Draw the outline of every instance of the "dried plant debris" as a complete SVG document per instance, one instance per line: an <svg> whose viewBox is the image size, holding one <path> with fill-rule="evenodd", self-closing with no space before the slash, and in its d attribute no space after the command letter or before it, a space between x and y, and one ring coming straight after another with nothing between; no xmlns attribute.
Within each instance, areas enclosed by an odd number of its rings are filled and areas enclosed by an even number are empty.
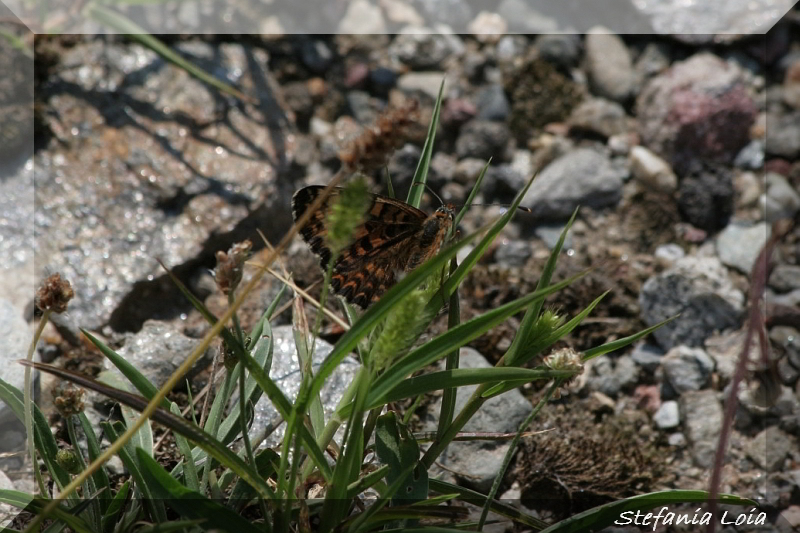
<svg viewBox="0 0 800 533"><path fill-rule="evenodd" d="M664 474L658 451L652 443L641 436L638 431L639 423L627 413L606 418L598 424L581 402L541 411L543 417L538 429L553 429L524 441L517 462L515 477L520 482L523 505L529 508L550 510L556 517L565 517L613 500L655 490Z"/></svg>

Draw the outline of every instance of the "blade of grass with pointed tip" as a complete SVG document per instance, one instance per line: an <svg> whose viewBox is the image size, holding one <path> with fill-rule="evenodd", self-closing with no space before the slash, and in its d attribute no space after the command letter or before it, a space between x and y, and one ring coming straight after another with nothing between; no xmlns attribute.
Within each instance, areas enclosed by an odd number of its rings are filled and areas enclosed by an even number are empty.
<svg viewBox="0 0 800 533"><path fill-rule="evenodd" d="M102 518L102 525L104 533L112 533L125 506L130 488L131 481L128 478L120 487L116 495L115 494Z"/></svg>
<svg viewBox="0 0 800 533"><path fill-rule="evenodd" d="M138 457L144 478L158 498L164 501L182 517L204 520L204 529L213 528L223 531L235 531L245 533L261 533L262 530L258 528L250 521L234 511L212 500L197 492L188 489L175 479L155 460L141 450L137 450Z"/></svg>
<svg viewBox="0 0 800 533"><path fill-rule="evenodd" d="M422 151L407 198L407 203L415 208L419 208L427 180L436 132L438 125L441 108L444 85L444 78L441 84L426 138Z"/></svg>
<svg viewBox="0 0 800 533"><path fill-rule="evenodd" d="M517 351L517 357L513 360L506 361L506 365L511 366L521 366L576 328L591 312L610 291L606 291L597 298L578 315L548 335L541 339L533 340L532 346L527 347L524 351ZM508 384L504 383L500 383L485 392L483 397L489 397L497 395L508 390Z"/></svg>
<svg viewBox="0 0 800 533"><path fill-rule="evenodd" d="M172 63L203 82L225 93L235 97L244 102L255 104L256 100L223 81L206 72L185 59L151 34L120 13L91 2L86 5L84 12L87 17L127 35L130 38L138 41L143 45L151 49L167 61Z"/></svg>
<svg viewBox="0 0 800 533"><path fill-rule="evenodd" d="M587 531L598 531L613 524L625 511L648 510L661 506L692 502L699 503L706 503L710 495L707 491L695 490L669 490L636 496L613 502L580 513L555 524L542 531L541 533L581 533ZM718 498L722 504L749 506L758 506L755 501L728 494L720 494Z"/></svg>
<svg viewBox="0 0 800 533"><path fill-rule="evenodd" d="M659 328L676 319L680 315L676 315L665 320L655 325L630 336L610 342L594 348L585 351L582 359L584 362L594 358L614 351L631 344L636 341L648 335Z"/></svg>
<svg viewBox="0 0 800 533"><path fill-rule="evenodd" d="M526 312L521 322L516 335L511 345L503 357L504 361L515 361L518 353L529 339L527 337L533 326L539 316L543 303L543 302L535 302ZM559 238L548 259L537 283L536 290L541 289L549 285L551 278L556 266L559 255L567 236L569 230L574 222L578 212L578 208L576 208L571 217L563 229Z"/></svg>

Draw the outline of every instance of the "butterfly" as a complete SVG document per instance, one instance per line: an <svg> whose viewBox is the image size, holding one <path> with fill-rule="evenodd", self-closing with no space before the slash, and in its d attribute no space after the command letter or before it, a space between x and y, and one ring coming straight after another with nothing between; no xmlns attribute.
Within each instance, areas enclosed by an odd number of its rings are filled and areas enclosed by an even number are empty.
<svg viewBox="0 0 800 533"><path fill-rule="evenodd" d="M442 205L434 214L430 215L404 202L381 195L371 195L371 202L363 223L356 228L352 241L334 260L331 284L333 292L363 309L377 300L406 273L411 271L438 253L452 227L455 216L455 207L451 204ZM335 188L319 209L300 230L302 237L319 259L322 270L326 271L333 255L326 243L328 213L342 188ZM308 186L297 191L292 198L292 209L295 222L323 190L325 186Z"/></svg>

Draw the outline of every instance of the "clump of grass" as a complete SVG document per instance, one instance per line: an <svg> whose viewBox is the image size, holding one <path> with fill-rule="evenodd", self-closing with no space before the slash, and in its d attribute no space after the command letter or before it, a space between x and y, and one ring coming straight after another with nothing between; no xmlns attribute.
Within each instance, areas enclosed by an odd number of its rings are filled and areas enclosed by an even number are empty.
<svg viewBox="0 0 800 533"><path fill-rule="evenodd" d="M269 376L273 347L270 322L280 300L280 293L249 332L241 329L236 311L258 281L339 181L351 175L353 169L383 163L394 145L388 139L406 118L393 114L350 148L342 169L274 249L248 283L241 287L241 268L250 246L246 242L219 256L219 289L228 295L229 309L217 318L174 277L175 284L210 323L209 332L160 390L135 368L90 333L83 333L124 375L138 395L50 365L24 363L110 397L123 406L123 420L100 424L110 444L103 450L91 424L80 410L65 414L74 458L61 452L41 412L28 396L0 381L0 397L21 420L30 413L29 436L59 494L51 493L41 481L39 497L0 489L0 501L32 511L31 531L50 518L49 531L64 527L83 533L125 532L136 526L191 531L214 529L242 532L337 531L357 533L383 529L390 523L410 531L446 525L459 531L468 526L464 501L484 506L478 529L485 525L489 510L512 520L523 528L573 531L576 523L599 530L614 518L614 507L605 507L552 526L493 499L520 437L560 386L580 373L585 360L626 346L650 333L654 327L581 353L558 352L532 368L526 367L581 323L603 296L571 319L542 308L546 300L578 277L552 284L550 279L573 216L557 243L534 291L461 323L457 288L512 217L533 179L518 194L507 213L474 233L449 243L435 256L403 278L362 314L348 312L349 327L316 370L310 365L315 343L299 299L295 306L295 335L303 380L296 398L288 398ZM488 496L427 477L426 472L486 400L539 379L552 384L518 432ZM227 354L223 381L204 421L187 420L166 396L217 335L221 338ZM494 368L459 369L459 349L522 310L526 312L513 343ZM425 452L398 416L381 414L388 404L444 390L438 431ZM249 406L265 395L287 424L281 448L258 450L248 438ZM326 419L319 405L319 390L338 365L355 350L363 362L331 417ZM355 181L339 197L333 216L342 218L333 244L341 248L352 233L366 190ZM174 433L181 462L169 471L155 460L151 422L159 423ZM407 202L418 207L427 177L441 101L441 91ZM610 504L647 509L669 502L703 500L707 493L673 491ZM131 476L119 489L112 489L105 463L117 454ZM422 332L447 303L449 330L420 344ZM458 387L477 384L477 389L457 413L454 400ZM442 358L447 362L445 370L419 373ZM472 242L472 251L458 265L455 254ZM89 451L85 457L78 444L80 430L86 439ZM362 499L368 491L380 496L366 507ZM237 383L240 401L227 408ZM336 442L334 436L343 425L344 437ZM729 503L748 503L730 496ZM375 436L377 460L371 452ZM46 311L37 333L47 320Z"/></svg>

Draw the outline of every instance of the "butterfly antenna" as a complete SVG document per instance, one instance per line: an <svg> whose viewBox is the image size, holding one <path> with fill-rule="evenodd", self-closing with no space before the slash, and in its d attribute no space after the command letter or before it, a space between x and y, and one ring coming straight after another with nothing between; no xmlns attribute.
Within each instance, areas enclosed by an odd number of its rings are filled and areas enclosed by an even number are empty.
<svg viewBox="0 0 800 533"><path fill-rule="evenodd" d="M426 182L416 181L417 182L412 182L411 186L418 184L422 184L435 198L439 201L440 205L444 205L444 203L442 199Z"/></svg>
<svg viewBox="0 0 800 533"><path fill-rule="evenodd" d="M508 208L511 207L511 204L496 204L492 203L488 204L477 204L473 203L468 205L467 207L480 206L489 206L504 207ZM523 206L517 206L517 210L524 211L522 212L532 213L532 210L530 208ZM460 208L465 206L461 205Z"/></svg>

